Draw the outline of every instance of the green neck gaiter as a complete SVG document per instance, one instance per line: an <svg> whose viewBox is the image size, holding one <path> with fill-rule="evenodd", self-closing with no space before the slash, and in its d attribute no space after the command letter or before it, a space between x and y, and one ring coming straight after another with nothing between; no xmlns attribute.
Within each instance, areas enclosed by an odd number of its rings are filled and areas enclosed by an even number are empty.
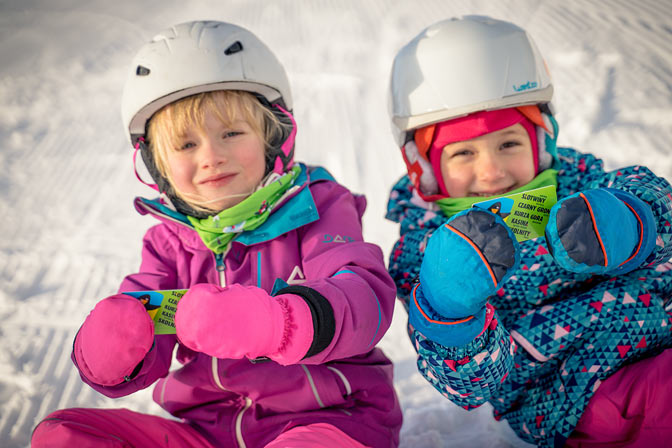
<svg viewBox="0 0 672 448"><path fill-rule="evenodd" d="M461 211L472 207L474 203L487 201L498 196L492 196L490 197L475 197L453 198L446 198L435 201L436 203L447 218L449 218ZM534 189L552 185L557 187L557 170L551 169L547 169L539 174L529 183L519 188L506 193L506 195L519 193Z"/></svg>
<svg viewBox="0 0 672 448"><path fill-rule="evenodd" d="M244 200L233 207L223 210L215 215L202 219L186 216L190 221L206 246L216 254L224 253L232 239L240 233L258 228L266 221L274 207L283 199L292 192L291 188L302 170L298 164L279 177L275 175L269 176L264 185Z"/></svg>

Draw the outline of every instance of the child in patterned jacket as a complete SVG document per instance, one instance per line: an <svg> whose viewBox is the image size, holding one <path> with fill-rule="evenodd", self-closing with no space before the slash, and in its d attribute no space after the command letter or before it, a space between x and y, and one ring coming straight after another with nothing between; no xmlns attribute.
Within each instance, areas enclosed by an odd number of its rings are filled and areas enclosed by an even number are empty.
<svg viewBox="0 0 672 448"><path fill-rule="evenodd" d="M514 24L479 16L441 21L427 28L396 54L390 84L392 122L409 172L391 190L387 218L400 223L400 236L390 255L389 269L409 316L408 331L417 352L419 372L445 397L468 410L490 401L496 419L504 418L524 441L542 446L616 446L620 443L655 447L672 437L672 349L670 306L672 275L668 261L672 253L672 187L641 165L605 172L599 159L572 149L556 147L558 128L550 105L553 89L545 63L529 35ZM501 215L473 206L477 202L554 185L559 200L550 210L544 236L518 242Z"/></svg>
<svg viewBox="0 0 672 448"><path fill-rule="evenodd" d="M293 162L296 127L292 114L292 96L284 69L270 49L248 30L225 22L198 21L180 24L163 31L141 48L134 60L123 92L122 111L126 131L156 183L161 200L136 199L136 209L161 221L144 235L141 268L124 279L118 293L99 301L75 336L72 357L84 382L109 397L125 396L155 384L153 399L176 419L142 414L124 409L66 409L53 412L34 429L31 446L231 447L394 447L398 443L401 413L392 382L392 364L376 345L390 325L395 300L394 285L386 270L381 248L363 241L361 219L367 201L336 182L325 169ZM123 292L187 289L174 310L174 330L165 334L156 327L140 300ZM174 348L181 367L170 371Z"/></svg>

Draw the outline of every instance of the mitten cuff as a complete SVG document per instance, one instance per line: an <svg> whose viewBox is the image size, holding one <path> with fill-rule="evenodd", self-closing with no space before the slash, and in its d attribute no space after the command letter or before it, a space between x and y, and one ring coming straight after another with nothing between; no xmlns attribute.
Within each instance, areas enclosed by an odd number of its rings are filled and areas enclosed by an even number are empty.
<svg viewBox="0 0 672 448"><path fill-rule="evenodd" d="M301 285L290 285L276 292L277 295L287 295L289 294L297 296L304 300L310 311L312 318L313 338L309 348L304 358L308 358L321 352L329 346L334 338L336 325L333 308L328 300L320 293L314 289Z"/></svg>
<svg viewBox="0 0 672 448"><path fill-rule="evenodd" d="M485 305L473 315L458 319L447 319L434 310L424 296L422 284L420 283L412 290L409 306L409 324L416 330L432 341L447 347L455 347L465 345L483 333L488 319ZM492 317L492 311L489 315L491 321Z"/></svg>
<svg viewBox="0 0 672 448"><path fill-rule="evenodd" d="M271 359L282 365L286 365L295 364L303 358L309 350L314 338L313 319L310 307L303 298L293 294L284 294L275 296L272 300L275 300L282 310L282 318L284 322L283 332L276 352L269 355Z"/></svg>

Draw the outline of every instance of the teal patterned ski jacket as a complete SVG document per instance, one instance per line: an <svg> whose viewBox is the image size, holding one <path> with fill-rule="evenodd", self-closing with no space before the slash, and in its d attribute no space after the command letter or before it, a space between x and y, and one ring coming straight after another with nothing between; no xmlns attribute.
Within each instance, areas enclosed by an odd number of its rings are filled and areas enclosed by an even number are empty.
<svg viewBox="0 0 672 448"><path fill-rule="evenodd" d="M672 267L668 262L672 254L672 189L666 180L656 176L647 167L635 166L609 172L604 171L602 161L592 155L558 147L558 199L583 190L604 187L620 189L631 193L650 205L656 220L657 232L656 247L641 267L627 274L616 277L576 274L565 270L556 264L543 237L520 243L521 265L489 301L495 311L484 332L463 347L445 347L429 339L409 325L409 335L418 354L418 370L445 397L468 410L490 401L496 419L505 418L522 440L541 446L562 446L576 425L589 401L601 382L621 367L646 357L654 356L672 345L670 299L672 293ZM389 199L387 218L400 224L400 238L394 245L389 262L389 270L397 286L398 295L408 312L410 294L418 274L428 237L447 219L439 210L418 199L408 178L404 176L393 188Z"/></svg>

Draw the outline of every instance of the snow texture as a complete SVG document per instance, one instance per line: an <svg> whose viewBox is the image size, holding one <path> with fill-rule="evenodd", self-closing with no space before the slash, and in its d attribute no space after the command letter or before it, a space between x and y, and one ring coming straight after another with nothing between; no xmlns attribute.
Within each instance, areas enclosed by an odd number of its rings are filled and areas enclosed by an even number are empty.
<svg viewBox="0 0 672 448"><path fill-rule="evenodd" d="M131 204L133 196L153 193L133 177L131 150L124 137L119 110L122 85L133 53L156 32L175 23L204 18L228 21L250 28L272 47L289 72L299 130L297 159L326 166L341 183L368 196L369 206L364 220L365 236L388 253L398 233L397 226L383 219L389 188L405 170L390 131L386 103L389 72L394 53L424 27L440 19L463 14L487 15L515 22L529 31L547 60L556 86L554 103L561 128L559 142L603 157L608 168L638 163L648 165L660 175L672 180L672 1L666 0L589 2L576 0L559 2L535 0L446 0L205 1L150 0L146 1L0 0L0 200L1 232L0 247L0 446L11 448L28 446L32 427L50 411L70 406L122 407L165 415L152 401L149 389L120 400L106 399L81 382L69 356L75 332L97 300L114 292L124 275L138 268L142 234L155 220L135 214ZM504 422L494 422L488 405L469 413L445 400L416 373L414 352L405 332L405 313L399 305L393 325L380 345L396 363L395 382L404 412L401 447L525 446Z"/></svg>

